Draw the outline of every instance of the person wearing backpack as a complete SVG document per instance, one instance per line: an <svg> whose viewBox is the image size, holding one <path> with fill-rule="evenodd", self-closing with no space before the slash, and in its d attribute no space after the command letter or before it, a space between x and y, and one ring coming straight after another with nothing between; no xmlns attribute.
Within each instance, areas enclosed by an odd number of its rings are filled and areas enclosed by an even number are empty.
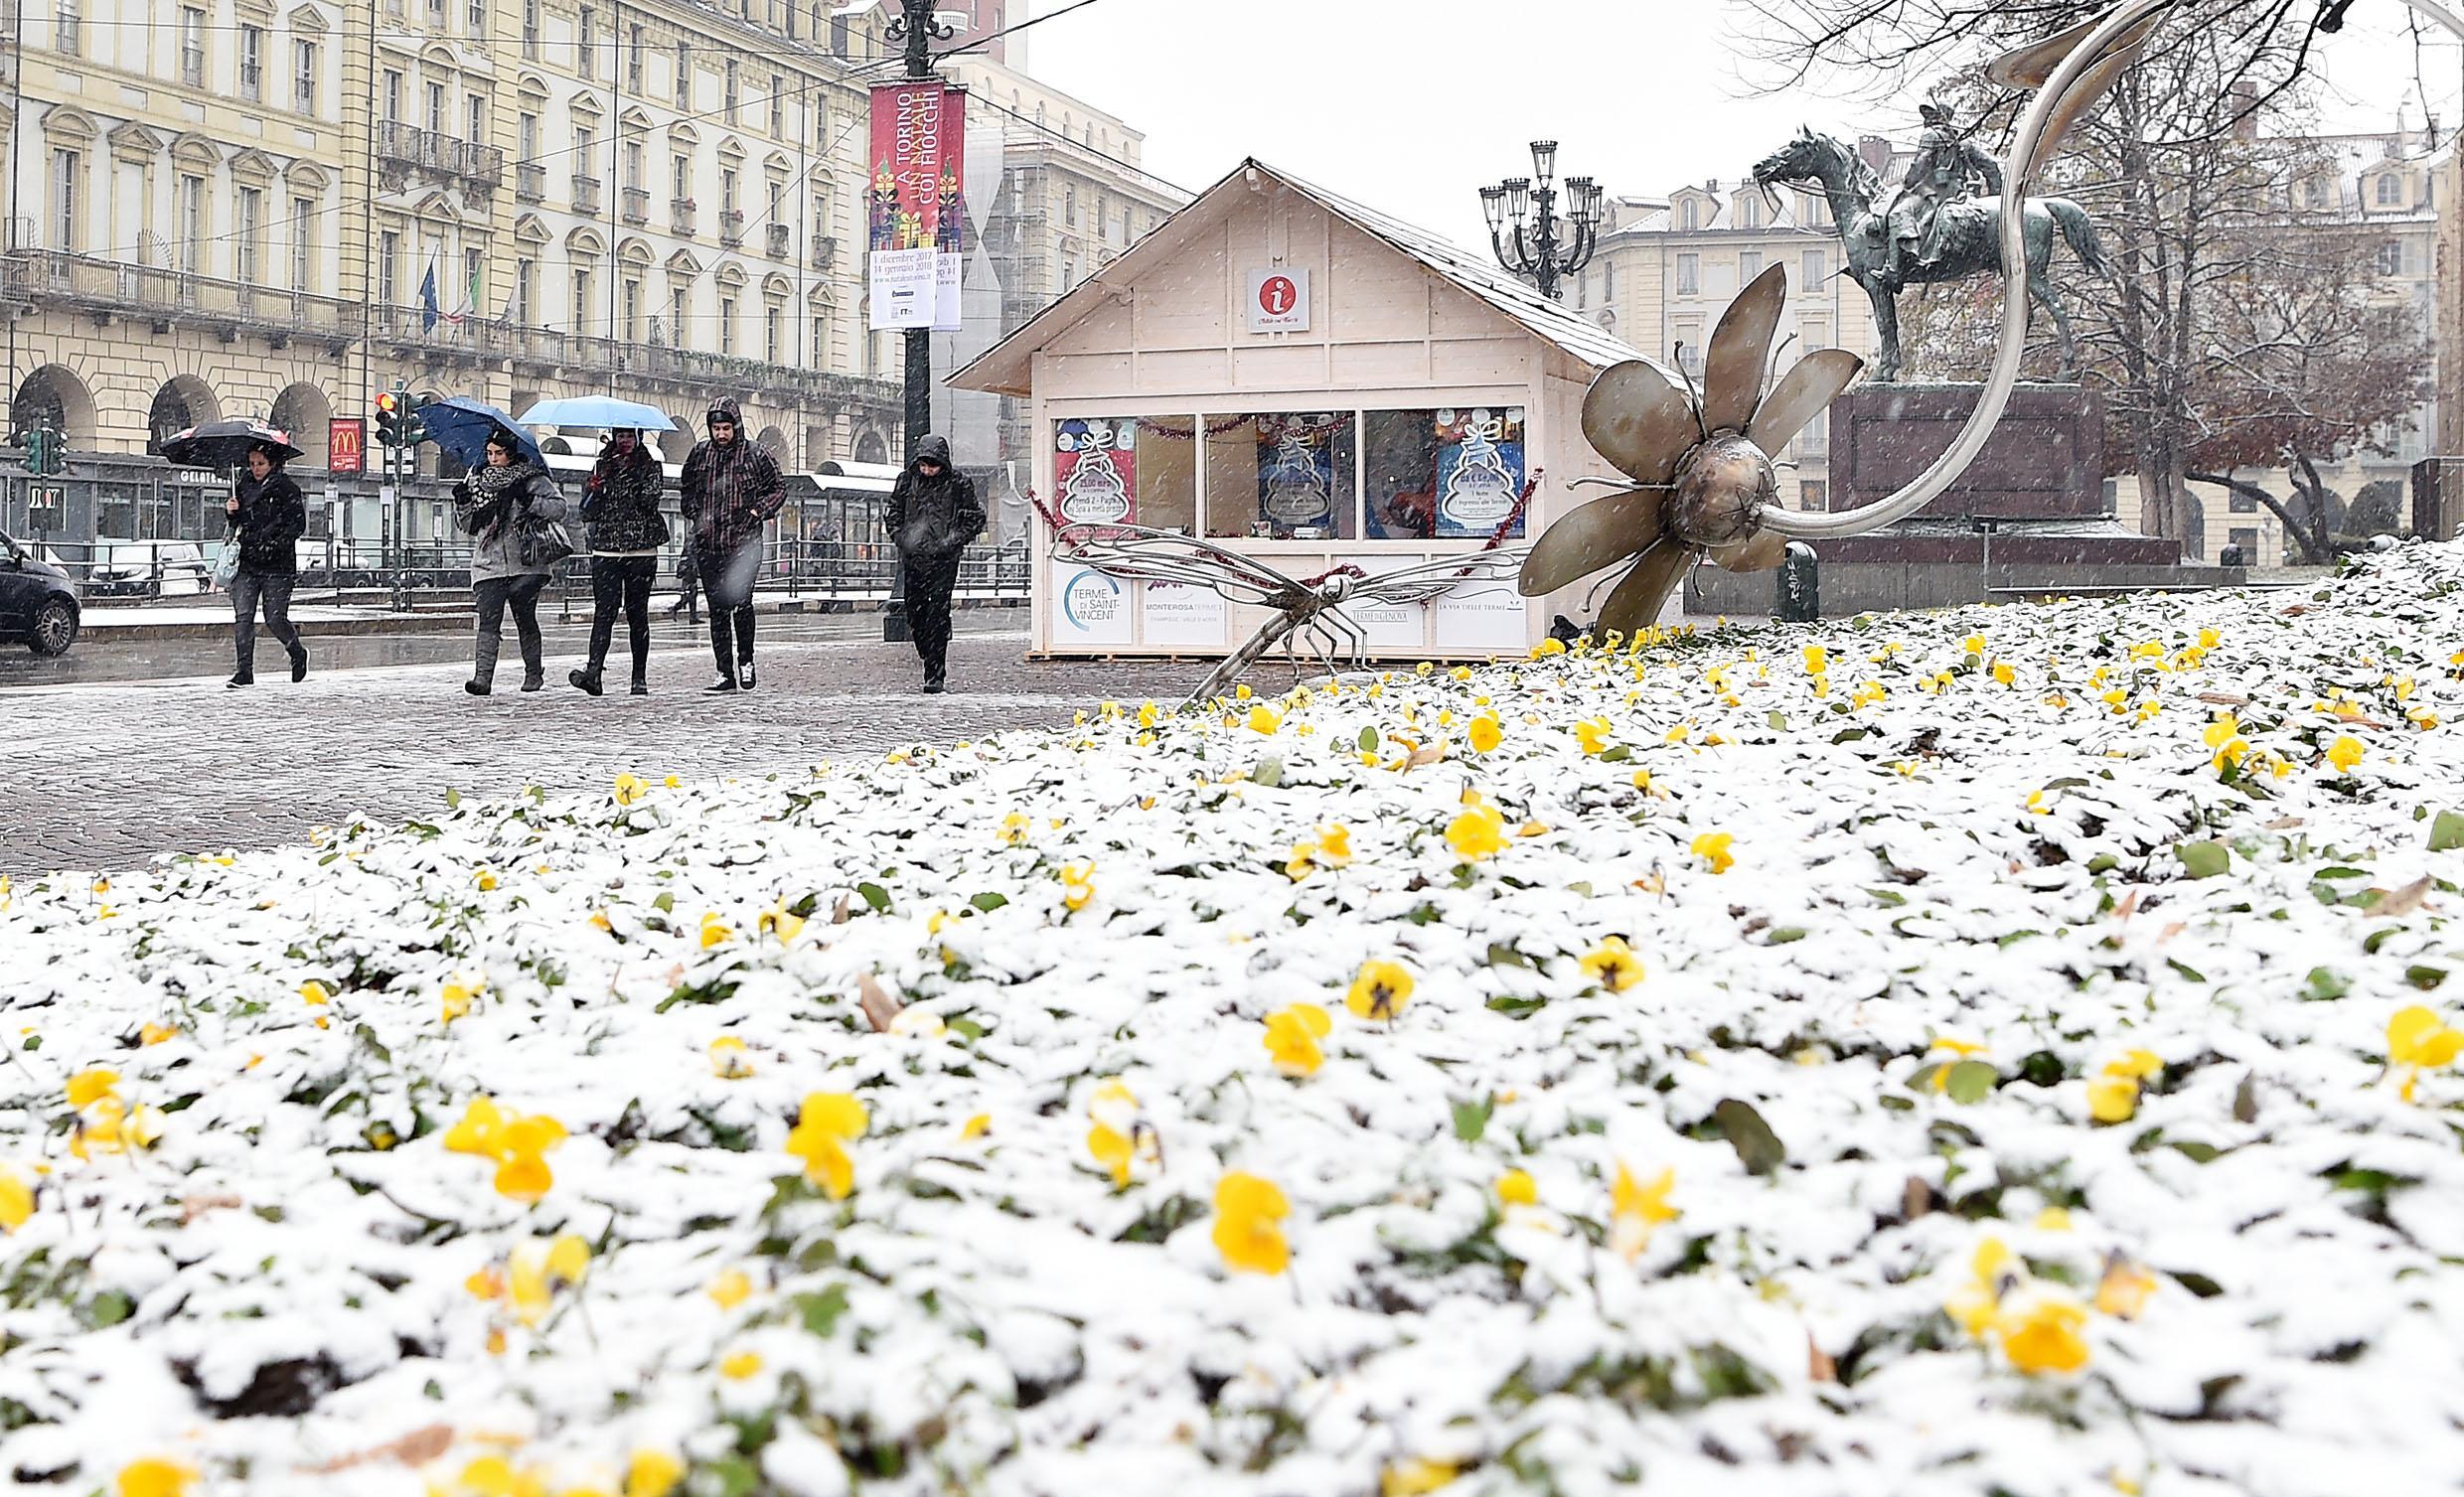
<svg viewBox="0 0 2464 1497"><path fill-rule="evenodd" d="M514 615L525 671L522 691L539 691L544 684L542 638L537 616L538 603L557 559L544 556L537 536L569 512L551 476L523 458L517 437L501 428L487 438L483 465L463 477L454 487L456 524L474 537L471 571L477 618L474 673L463 688L472 695L489 695L501 647L503 617L509 607Z"/></svg>

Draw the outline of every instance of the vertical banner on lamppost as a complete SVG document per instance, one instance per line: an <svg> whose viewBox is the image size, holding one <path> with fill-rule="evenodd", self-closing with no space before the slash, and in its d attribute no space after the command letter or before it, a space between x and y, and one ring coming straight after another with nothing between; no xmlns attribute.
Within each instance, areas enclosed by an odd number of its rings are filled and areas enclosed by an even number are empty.
<svg viewBox="0 0 2464 1497"><path fill-rule="evenodd" d="M937 257L942 253L942 205L946 193L954 202L963 185L950 124L962 95L936 78L875 85L870 94L870 184L867 196L871 297L870 326L875 329L929 329L934 325L939 302Z"/></svg>
<svg viewBox="0 0 2464 1497"><path fill-rule="evenodd" d="M934 237L936 277L936 297L932 329L946 334L963 331L961 295L967 220L964 206L967 90L960 86L946 89L942 109L942 146Z"/></svg>

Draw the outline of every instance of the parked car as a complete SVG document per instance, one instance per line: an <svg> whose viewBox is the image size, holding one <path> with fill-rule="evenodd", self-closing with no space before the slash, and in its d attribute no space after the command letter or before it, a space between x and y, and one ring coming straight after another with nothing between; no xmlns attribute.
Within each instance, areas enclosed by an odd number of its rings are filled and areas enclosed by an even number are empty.
<svg viewBox="0 0 2464 1497"><path fill-rule="evenodd" d="M211 567L199 543L191 541L97 543L87 575L87 590L94 595L150 597L193 596L211 591Z"/></svg>
<svg viewBox="0 0 2464 1497"><path fill-rule="evenodd" d="M58 656L68 651L77 635L81 614L77 588L65 569L41 558L4 533L0 533L0 641L24 642L39 656Z"/></svg>

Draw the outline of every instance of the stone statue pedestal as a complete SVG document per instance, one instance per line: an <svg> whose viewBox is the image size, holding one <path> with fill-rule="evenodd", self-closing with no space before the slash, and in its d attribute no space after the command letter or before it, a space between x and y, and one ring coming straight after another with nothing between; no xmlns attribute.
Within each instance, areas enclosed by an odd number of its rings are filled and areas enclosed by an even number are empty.
<svg viewBox="0 0 2464 1497"><path fill-rule="evenodd" d="M1978 457L1947 491L1917 513L1926 519L2079 519L2103 515L2103 406L2097 393L2078 384L2022 384L2015 387L2001 419ZM1948 448L1982 394L1979 385L1944 383L1861 384L1832 402L1828 509L1860 508L1900 490Z"/></svg>

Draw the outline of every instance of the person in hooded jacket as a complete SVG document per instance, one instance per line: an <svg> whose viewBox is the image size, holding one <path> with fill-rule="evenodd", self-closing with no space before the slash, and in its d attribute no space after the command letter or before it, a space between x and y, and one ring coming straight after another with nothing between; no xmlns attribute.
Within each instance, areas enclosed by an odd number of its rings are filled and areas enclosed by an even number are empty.
<svg viewBox="0 0 2464 1497"><path fill-rule="evenodd" d="M650 650L649 602L661 548L670 536L658 508L665 481L662 466L634 428L614 429L595 465L579 510L590 541L593 605L588 665L567 674L572 685L595 697L602 694L604 667L620 610L628 628L632 667L631 695L648 695L647 673Z"/></svg>
<svg viewBox="0 0 2464 1497"><path fill-rule="evenodd" d="M709 601L711 641L718 676L705 690L719 693L755 688L753 591L761 559L762 529L784 504L784 487L779 468L767 452L746 437L737 401L722 395L706 411L707 438L694 447L684 465L680 480L682 512L693 526L692 540L701 585Z"/></svg>
<svg viewBox="0 0 2464 1497"><path fill-rule="evenodd" d="M472 695L489 695L500 651L504 611L512 608L525 669L522 691L539 691L544 684L542 638L537 616L538 601L549 578L552 565L526 558L521 533L525 520L562 521L568 509L551 476L529 461L513 433L499 428L486 439L483 462L454 485L455 523L474 537L471 571L477 619L474 673L464 689Z"/></svg>
<svg viewBox="0 0 2464 1497"><path fill-rule="evenodd" d="M925 671L924 691L937 694L945 689L947 650L952 630L951 600L963 551L985 527L987 515L971 480L952 466L949 442L938 434L921 437L911 462L898 479L887 502L885 520L905 571L904 595L913 639Z"/></svg>
<svg viewBox="0 0 2464 1497"><path fill-rule="evenodd" d="M227 687L237 688L253 684L254 620L261 604L265 627L288 651L294 682L306 677L309 655L287 613L298 572L295 545L307 528L306 505L300 487L283 472L283 462L273 449L261 443L248 449L245 475L239 478L226 507L232 539L239 551L238 566L231 584L236 669Z"/></svg>

